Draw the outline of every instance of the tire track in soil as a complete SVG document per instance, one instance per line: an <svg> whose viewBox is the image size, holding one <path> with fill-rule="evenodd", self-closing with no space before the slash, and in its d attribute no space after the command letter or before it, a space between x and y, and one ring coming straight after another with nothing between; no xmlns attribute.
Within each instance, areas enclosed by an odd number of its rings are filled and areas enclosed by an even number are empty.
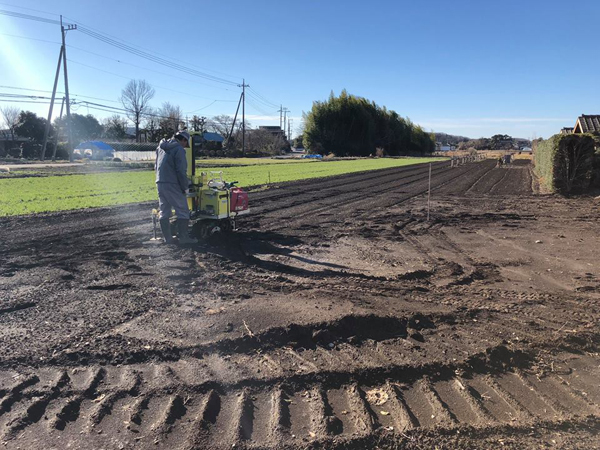
<svg viewBox="0 0 600 450"><path fill-rule="evenodd" d="M563 351L564 359L577 360L578 373L561 371L559 367L547 374L536 370L541 353L530 345L509 349L496 331L498 339L482 347L478 341L468 342L468 335L484 333L491 323L501 327L501 322L489 311L468 310L451 316L410 316L405 319L349 316L336 322L300 327L291 333L278 329L228 342L218 342L216 348L205 348L196 354L196 363L186 356L172 363L109 365L101 367L80 366L70 369L50 364L36 374L23 374L20 381L0 391L0 419L6 419L2 438L8 443L41 435L52 437L56 431L68 431L71 437L84 437L119 427L124 435L146 445L152 444L164 448L229 448L233 446L269 448L288 443L294 449L306 445L328 445L333 439L351 442L382 430L394 433L404 433L411 430L478 428L518 423L526 427L541 421L574 421L580 416L600 416L600 397L589 398L581 392L593 390L600 371L596 347L586 354L574 343L570 353ZM274 374L245 372L230 383L216 382L212 375L226 360L230 366L262 367L265 360L284 370ZM415 330L426 336L418 342L423 364L400 360ZM372 341L390 346L382 350L388 356L373 365L355 357L366 351ZM458 334L439 358L428 356L429 349L439 349L450 330ZM462 326L480 313L487 314L487 321L479 320L481 331ZM453 346L464 347L464 354L451 359ZM600 336L593 335L588 341L600 344ZM509 329L518 331L520 325L516 322ZM328 340L334 342L334 348L329 350ZM294 354L293 363L284 356ZM314 333L325 329L330 335Z"/></svg>
<svg viewBox="0 0 600 450"><path fill-rule="evenodd" d="M491 172L494 170L495 166L491 162L487 161L486 160L485 170L476 180L471 183L469 187L463 190L464 195L470 194L468 193L482 180Z"/></svg>
<svg viewBox="0 0 600 450"><path fill-rule="evenodd" d="M11 447L19 433L19 446L42 434L49 444L57 437L51 430L70 430L70 441L82 445L93 435L96 442L103 443L103 432L118 427L122 439L160 448L277 448L285 444L291 448L305 448L308 444L326 446L343 440L347 445L383 430L401 437L405 432L424 430L488 429L508 426L529 427L543 420L547 423L575 423L583 418L599 418L600 406L585 396L568 381L576 378L573 374L540 376L529 370L536 356L523 357L517 352L507 352L480 361L446 368L405 368L396 374L366 377L357 381L350 377L340 384L338 377L323 375L312 380L286 379L275 382L251 384L241 387L214 384L202 386L180 385L174 394L170 388L149 388L149 383L138 377L133 391L130 379L113 375L118 368L96 369L83 368L89 384L79 389L65 389L70 377L63 372L53 384L19 400L30 405L25 415L19 413L9 420L8 430L2 437ZM593 388L599 369L597 356L570 355L579 361L578 368L591 374L582 382L585 388ZM515 365L514 356L522 362Z"/></svg>

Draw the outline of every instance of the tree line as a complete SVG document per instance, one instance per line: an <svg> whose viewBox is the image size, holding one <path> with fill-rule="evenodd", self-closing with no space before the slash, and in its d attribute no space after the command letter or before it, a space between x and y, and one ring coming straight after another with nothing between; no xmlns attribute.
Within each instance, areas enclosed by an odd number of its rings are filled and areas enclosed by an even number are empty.
<svg viewBox="0 0 600 450"><path fill-rule="evenodd" d="M91 114L71 114L71 132L74 147L84 141L101 139L110 141L133 140L137 142L158 142L164 138L171 138L178 130L186 128L201 132L211 131L224 136L229 154L241 153L242 141L242 124L239 119L234 125L233 118L227 115L218 115L209 120L195 115L187 122L180 106L165 101L160 108L153 108L150 103L156 91L144 80L131 80L122 91L119 99L123 106L124 115L114 114L100 121ZM7 155L16 157L33 158L41 157L41 153L47 120L29 111L24 111L12 106L0 107L0 125L4 125L4 148L0 147L0 156ZM250 123L246 122L246 152L276 154L290 147L288 142L280 136L275 136L264 130L250 130ZM71 157L67 145L67 118L63 116L54 120L49 129L48 143L47 148L52 150L59 158ZM134 133L128 133L128 120L133 123ZM207 150L215 150L215 143L206 143Z"/></svg>
<svg viewBox="0 0 600 450"><path fill-rule="evenodd" d="M314 153L327 154L331 153L337 156L353 156L386 155L393 156L432 153L435 149L435 137L396 112L379 106L375 102L349 94L344 89L337 98L332 92L328 100L314 102L311 111L304 115L305 126L303 140L304 147Z"/></svg>
<svg viewBox="0 0 600 450"><path fill-rule="evenodd" d="M226 139L226 147L207 141L202 148L211 156L240 156L242 152L242 125L240 121L234 125L232 117L225 115L214 116L209 120L193 117L187 125L178 112L178 107L167 104L165 108L158 111L161 116L164 111L171 110L170 117L166 119L152 116L141 122L138 141L156 143L165 138L170 138L176 131L189 125L189 129L194 131L218 133ZM12 107L0 107L0 124L4 124L5 129L0 144L0 157L5 156L24 158L40 158L47 120L31 112ZM75 147L82 142L91 140L120 141L130 142L136 139L127 133L128 122L123 116L113 115L100 121L91 114L84 115L76 113L71 113L71 131ZM246 120L246 154L277 155L290 149L289 142L281 135L275 136L271 132L261 129L251 129L251 124ZM55 119L50 128L46 157L53 154L56 145L56 155L59 159L70 158L67 146L66 117Z"/></svg>
<svg viewBox="0 0 600 450"><path fill-rule="evenodd" d="M525 139L515 138L505 134L497 134L489 138L470 139L460 142L458 146L458 150L507 150L518 149L525 146L531 146L531 141Z"/></svg>

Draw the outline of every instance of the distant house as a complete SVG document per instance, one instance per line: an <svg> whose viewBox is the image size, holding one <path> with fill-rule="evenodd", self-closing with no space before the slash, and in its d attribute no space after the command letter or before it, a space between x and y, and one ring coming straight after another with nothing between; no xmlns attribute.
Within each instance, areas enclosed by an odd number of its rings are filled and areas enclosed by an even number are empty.
<svg viewBox="0 0 600 450"><path fill-rule="evenodd" d="M223 146L223 143L225 139L223 136L218 133L210 132L204 132L203 137L202 150L207 151L222 150Z"/></svg>
<svg viewBox="0 0 600 450"><path fill-rule="evenodd" d="M570 127L565 127L561 129L560 134L565 135L574 133L573 132L574 128Z"/></svg>
<svg viewBox="0 0 600 450"><path fill-rule="evenodd" d="M456 148L456 146L446 143L436 142L436 151L443 151L441 152L454 151Z"/></svg>
<svg viewBox="0 0 600 450"><path fill-rule="evenodd" d="M273 136L277 137L281 137L284 140L286 140L286 136L284 131L278 126L259 126L259 130L264 130L270 132Z"/></svg>
<svg viewBox="0 0 600 450"><path fill-rule="evenodd" d="M10 130L0 130L0 155L4 155L6 153L12 148L17 148L23 143L29 140L26 138L15 135L13 140Z"/></svg>
<svg viewBox="0 0 600 450"><path fill-rule="evenodd" d="M573 131L574 134L589 133L600 133L600 115L582 115L578 118Z"/></svg>

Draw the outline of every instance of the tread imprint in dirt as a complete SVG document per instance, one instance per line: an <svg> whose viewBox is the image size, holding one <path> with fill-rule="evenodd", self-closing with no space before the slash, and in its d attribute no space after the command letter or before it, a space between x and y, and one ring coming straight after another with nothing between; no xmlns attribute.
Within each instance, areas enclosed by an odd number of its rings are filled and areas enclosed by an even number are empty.
<svg viewBox="0 0 600 450"><path fill-rule="evenodd" d="M299 448L310 442L328 443L333 438L351 440L383 429L397 434L419 429L454 429L463 427L524 426L541 421L575 421L600 414L600 406L569 384L576 375L549 375L542 377L525 369L480 371L422 376L410 382L387 380L377 384L353 383L327 387L328 382L303 384L287 383L235 389L219 386L209 389L180 386L172 394L169 387L151 389L142 375L127 369L99 368L77 370L73 376L63 371L55 371L53 379L43 380L31 375L2 392L1 415L3 440L10 442L25 432L47 434L51 438L58 431L69 429L84 440L88 433L97 433L115 426L132 439L139 438L141 444L155 444L169 449L173 435L185 437L186 443L181 448L204 446L227 448L242 444L254 448L284 443ZM599 374L597 357L578 357L577 374L586 373L590 381Z"/></svg>

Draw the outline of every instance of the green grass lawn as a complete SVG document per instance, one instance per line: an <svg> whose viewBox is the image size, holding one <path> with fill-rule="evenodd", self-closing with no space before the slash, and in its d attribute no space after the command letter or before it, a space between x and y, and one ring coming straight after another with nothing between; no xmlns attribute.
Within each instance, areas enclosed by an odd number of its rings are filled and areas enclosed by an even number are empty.
<svg viewBox="0 0 600 450"><path fill-rule="evenodd" d="M0 179L0 216L21 215L34 213L118 205L156 200L157 196L153 170L124 172L80 174L76 175ZM367 159L332 161L289 162L285 165L285 160L264 160L270 162L236 167L210 168L209 171L222 170L224 178L228 181L238 181L240 186L256 186L312 178L325 177L347 173L396 167L440 160L445 158L402 158L394 159L382 158L380 159Z"/></svg>

